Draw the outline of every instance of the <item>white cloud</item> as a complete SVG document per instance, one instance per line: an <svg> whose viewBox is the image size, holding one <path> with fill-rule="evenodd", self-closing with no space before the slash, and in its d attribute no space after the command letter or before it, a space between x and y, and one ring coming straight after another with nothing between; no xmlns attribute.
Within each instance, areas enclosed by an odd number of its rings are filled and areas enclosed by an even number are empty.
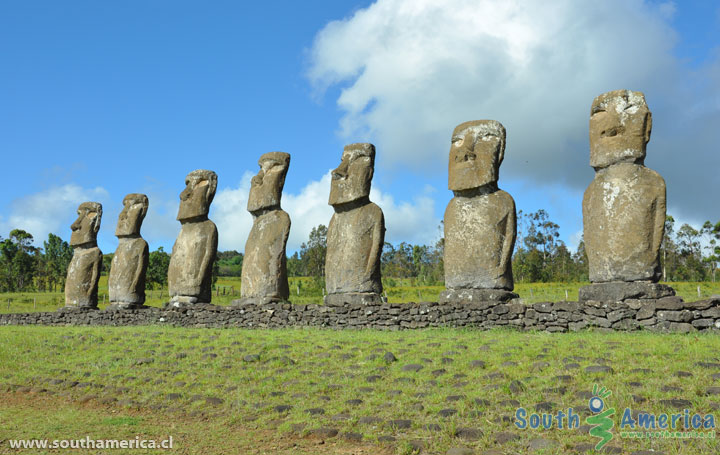
<svg viewBox="0 0 720 455"><path fill-rule="evenodd" d="M22 197L13 201L10 215L6 218L0 218L0 234L5 238L12 229L22 229L32 234L35 240L34 244L41 247L43 241L47 240L48 234L53 233L68 241L70 237L70 226L77 216L76 212L79 204L86 201L95 201L103 204L103 221L101 225L107 223L107 202L109 198L108 191L101 187L84 188L74 184L67 184L62 186L50 188L44 191Z"/></svg>
<svg viewBox="0 0 720 455"><path fill-rule="evenodd" d="M353 141L373 141L383 153L383 165L400 165L426 169L445 169L452 128L465 120L490 118L500 120L508 130L507 148L502 177L536 183L568 185L576 191L584 189L591 180L587 135L590 104L595 96L610 90L626 88L645 92L654 118L653 139L648 147L648 164L668 180L670 210L700 213L708 209L703 200L717 188L720 159L712 146L720 141L720 130L708 126L720 116L720 107L698 111L709 100L718 100L720 87L712 82L712 66L691 74L672 53L677 34L668 22L674 11L674 2L655 4L638 0L610 0L599 2L514 0L379 0L345 19L328 23L317 35L310 51L308 78L319 93L334 85L341 88L337 103L343 113L339 134ZM689 150L679 157L678 150Z"/></svg>
<svg viewBox="0 0 720 455"><path fill-rule="evenodd" d="M370 198L381 207L384 213L386 222L386 241L396 243L402 241L424 244L434 243L437 238L437 228L439 221L434 218L434 201L426 196L417 197L411 202L396 202L392 196L373 187ZM328 203L331 175L329 170L320 180L311 180L296 194L284 192L281 205L290 216L292 225L287 247L288 252L299 250L302 243L307 242L311 229L321 224L327 226L334 212ZM248 172L243 177L237 188L225 188L218 191L212 206L211 219L218 225L219 237L219 250L233 250L242 251L252 226L252 218L246 208L252 174Z"/></svg>

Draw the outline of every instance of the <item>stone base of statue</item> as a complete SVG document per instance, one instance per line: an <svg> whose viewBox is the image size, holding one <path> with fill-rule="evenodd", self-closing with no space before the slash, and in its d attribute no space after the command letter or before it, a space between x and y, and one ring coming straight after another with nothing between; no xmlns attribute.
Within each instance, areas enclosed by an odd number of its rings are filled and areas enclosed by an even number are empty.
<svg viewBox="0 0 720 455"><path fill-rule="evenodd" d="M381 295L376 293L339 293L337 294L329 294L324 297L324 304L327 306L342 306L359 304L362 305L371 305L387 303L387 299Z"/></svg>
<svg viewBox="0 0 720 455"><path fill-rule="evenodd" d="M111 302L106 309L107 310L112 311L133 310L146 309L151 308L141 303L116 302Z"/></svg>
<svg viewBox="0 0 720 455"><path fill-rule="evenodd" d="M179 295L177 296L173 296L170 301L164 304L163 308L199 308L200 305L204 306L213 305L209 302L201 302L198 297L194 296L183 296Z"/></svg>
<svg viewBox="0 0 720 455"><path fill-rule="evenodd" d="M579 302L591 301L623 301L629 299L657 299L675 295L674 289L667 285L647 281L625 282L618 281L616 282L594 283L584 286L579 289Z"/></svg>
<svg viewBox="0 0 720 455"><path fill-rule="evenodd" d="M448 289L441 292L438 299L438 303L442 304L451 303L473 303L487 301L498 301L505 302L520 297L516 293L503 289Z"/></svg>
<svg viewBox="0 0 720 455"><path fill-rule="evenodd" d="M274 297L246 297L244 298L232 300L230 306L235 307L240 307L246 305L254 305L277 304L290 304L291 302L280 298Z"/></svg>
<svg viewBox="0 0 720 455"><path fill-rule="evenodd" d="M57 311L60 312L88 312L99 311L99 308L95 306L91 306L69 305L70 306L65 306L58 309Z"/></svg>

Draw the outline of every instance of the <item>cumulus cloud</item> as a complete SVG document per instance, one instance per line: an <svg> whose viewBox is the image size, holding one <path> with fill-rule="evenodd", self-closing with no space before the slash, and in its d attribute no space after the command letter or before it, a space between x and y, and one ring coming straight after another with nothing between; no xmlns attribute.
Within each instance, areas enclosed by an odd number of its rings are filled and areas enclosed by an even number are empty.
<svg viewBox="0 0 720 455"><path fill-rule="evenodd" d="M679 6L672 2L652 3L639 0L609 0L602 2L507 0L380 0L344 19L328 23L316 36L309 54L308 78L320 95L332 85L341 88L337 103L343 114L338 133L355 141L374 141L378 146L388 167L403 163L421 170L445 169L450 136L454 126L468 119L499 119L508 130L507 148L502 177L541 184L562 184L576 192L586 187L594 174L588 165L588 110L595 95L622 88L644 91L654 118L653 138L648 147L647 165L657 170L667 179L669 211L699 218L720 215L707 213L706 198L717 189L720 156L712 150L720 140L718 129L720 86L713 64L691 74L673 54L677 34L668 22Z"/></svg>
<svg viewBox="0 0 720 455"><path fill-rule="evenodd" d="M439 222L434 215L434 200L426 195L419 196L411 201L396 202L392 196L374 187L371 191L371 200L382 208L386 219L386 241L394 243L402 241L423 244L430 244L437 240L437 227ZM290 216L292 225L287 247L288 252L299 250L302 243L307 242L311 229L321 224L327 226L334 212L328 203L331 175L329 170L321 179L309 181L297 194L285 192L282 198L282 207ZM213 203L211 217L218 227L219 235L219 250L233 250L242 251L252 226L252 218L246 209L252 174L248 172L243 177L236 188L226 188L219 190Z"/></svg>
<svg viewBox="0 0 720 455"><path fill-rule="evenodd" d="M108 216L107 203L109 199L108 191L101 187L85 188L75 184L67 184L62 186L52 187L44 191L22 197L14 201L11 206L11 214L6 218L0 218L0 235L7 236L12 229L22 229L32 234L35 240L35 246L42 246L42 242L46 240L49 233L56 234L68 241L70 237L70 226L77 216L76 211L80 203L87 201L95 201L103 204L103 220L101 226L105 224Z"/></svg>

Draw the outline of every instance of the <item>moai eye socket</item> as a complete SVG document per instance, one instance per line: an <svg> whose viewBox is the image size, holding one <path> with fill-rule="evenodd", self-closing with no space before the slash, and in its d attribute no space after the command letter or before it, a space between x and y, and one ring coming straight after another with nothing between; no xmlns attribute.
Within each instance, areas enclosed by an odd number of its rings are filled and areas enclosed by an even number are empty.
<svg viewBox="0 0 720 455"><path fill-rule="evenodd" d="M589 401L589 409L594 413L598 413L602 411L604 407L604 403L603 401L600 397L594 396Z"/></svg>

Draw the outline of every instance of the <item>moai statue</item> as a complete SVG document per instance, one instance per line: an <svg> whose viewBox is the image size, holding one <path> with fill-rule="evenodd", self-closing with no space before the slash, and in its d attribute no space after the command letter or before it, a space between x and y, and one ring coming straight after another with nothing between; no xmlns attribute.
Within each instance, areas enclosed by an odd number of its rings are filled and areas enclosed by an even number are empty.
<svg viewBox="0 0 720 455"><path fill-rule="evenodd" d="M259 160L260 171L252 178L247 210L253 215L253 225L246 243L242 271L241 298L232 304L261 303L288 301L289 291L286 267L286 245L289 235L291 222L287 213L281 209L280 204L283 186L290 162L290 154L281 152L271 152L262 155Z"/></svg>
<svg viewBox="0 0 720 455"><path fill-rule="evenodd" d="M593 284L580 289L580 300L623 300L629 298L658 298L675 294L671 287L657 284L661 274L658 251L663 237L666 212L666 187L663 178L656 172L644 166L646 147L651 135L652 118L643 93L626 90L617 90L600 95L592 102L589 133L590 141L590 164L596 171L595 177L585 192L583 202L584 241L589 263L589 279Z"/></svg>
<svg viewBox="0 0 720 455"><path fill-rule="evenodd" d="M513 291L512 264L511 260L516 236L516 215L514 199L508 194L498 188L499 169L504 157L506 131L502 124L493 120L468 121L456 127L453 133L449 158L449 188L455 195L446 208L444 219L444 262L446 290L440 293L439 303L458 302L505 301L518 297Z"/></svg>
<svg viewBox="0 0 720 455"><path fill-rule="evenodd" d="M375 146L368 143L357 143L345 146L341 163L332 173L331 189L328 203L333 206L335 212L330 220L327 236L327 249L325 267L326 291L325 304L340 306L350 303L375 303L383 301L381 296L382 290L380 259L384 242L385 226L382 209L368 199L374 170Z"/></svg>
<svg viewBox="0 0 720 455"><path fill-rule="evenodd" d="M177 219L183 225L173 247L168 272L168 285L171 298L168 306L175 307L191 306L197 303L211 303L212 268L217 254L218 235L216 225L208 218L209 208L217 189L217 176L215 172L207 170L196 170L189 173L185 180L186 187L180 195L180 204Z"/></svg>
<svg viewBox="0 0 720 455"><path fill-rule="evenodd" d="M103 255L97 244L97 234L100 228L102 215L102 204L95 202L83 202L77 209L78 217L71 227L72 231L70 243L74 250L72 259L68 268L65 286L65 298L66 308L97 309L98 301L98 284L102 266Z"/></svg>
<svg viewBox="0 0 720 455"><path fill-rule="evenodd" d="M112 309L127 309L142 308L145 301L145 290L146 274L149 258L149 251L147 242L140 235L140 229L148 209L148 196L134 193L126 196L123 201L123 209L120 213L115 234L120 241L112 260L108 279L109 297Z"/></svg>

